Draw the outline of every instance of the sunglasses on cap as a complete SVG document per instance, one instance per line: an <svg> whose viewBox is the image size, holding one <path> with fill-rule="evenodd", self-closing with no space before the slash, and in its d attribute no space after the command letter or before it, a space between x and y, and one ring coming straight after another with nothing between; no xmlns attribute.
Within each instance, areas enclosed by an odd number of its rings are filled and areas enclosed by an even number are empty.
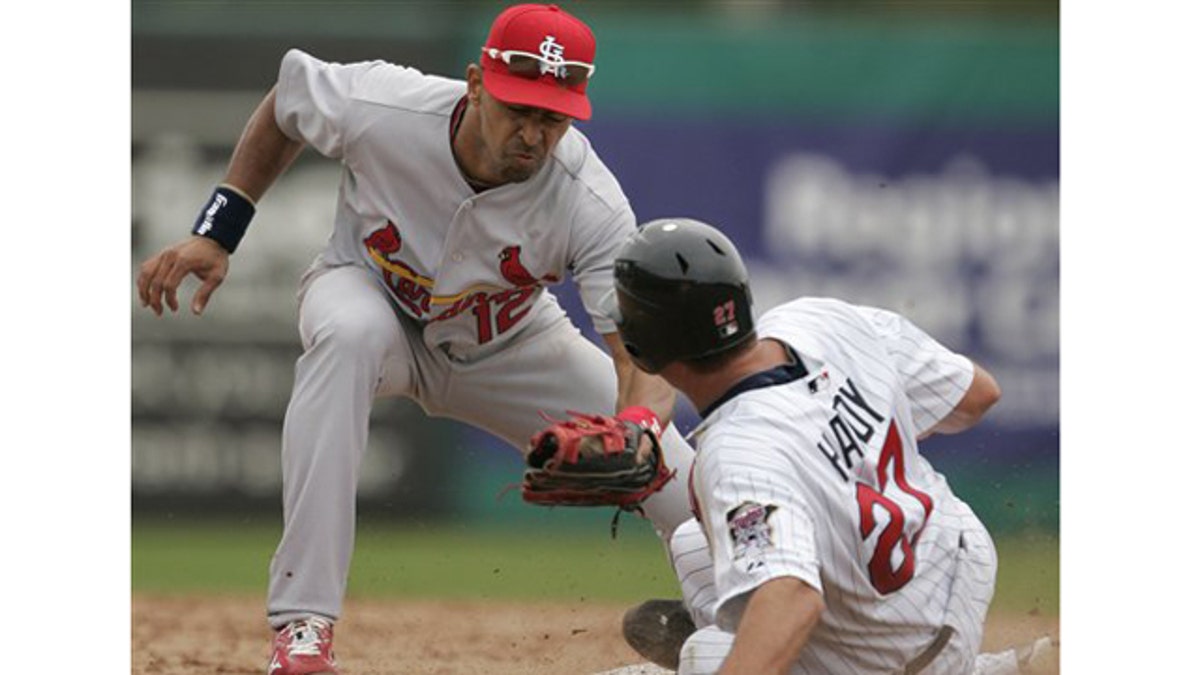
<svg viewBox="0 0 1200 675"><path fill-rule="evenodd" d="M552 74L565 85L573 87L584 84L594 73L595 66L589 63L547 58L543 56L518 50L501 50L485 47L481 50L488 57L505 63L509 73L522 78L535 80L546 74Z"/></svg>

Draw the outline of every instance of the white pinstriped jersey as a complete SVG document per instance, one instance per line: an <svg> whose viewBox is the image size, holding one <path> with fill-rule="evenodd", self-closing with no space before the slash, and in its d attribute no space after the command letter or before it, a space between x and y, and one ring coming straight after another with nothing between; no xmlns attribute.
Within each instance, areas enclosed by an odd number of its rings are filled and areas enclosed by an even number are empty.
<svg viewBox="0 0 1200 675"><path fill-rule="evenodd" d="M451 126L456 107L466 93L465 82L424 74L414 69L378 61L348 64L326 63L293 48L283 57L276 92L276 121L287 136L307 143L326 156L341 160L343 171L333 233L317 264L333 266L355 264L371 269L402 311L426 324L425 341L432 346L444 344L463 357L491 350L512 336L535 302L553 300L542 290L571 274L598 333L614 332L610 317L598 309L601 297L612 287L612 261L618 248L637 228L632 210L618 183L577 129L569 129L539 172L525 182L507 184L476 194L462 175L451 152Z"/></svg>
<svg viewBox="0 0 1200 675"><path fill-rule="evenodd" d="M827 607L792 673L892 673L902 669L932 641L939 628L954 621L947 609L963 531L982 531L982 524L917 450L917 436L930 429L956 406L973 379L973 363L950 351L898 314L830 299L801 298L766 312L758 323L759 337L779 340L799 354L803 368L786 367L750 378L708 410L697 431L694 491L714 560L718 626L734 633L750 591L773 577L796 576L822 593Z"/></svg>

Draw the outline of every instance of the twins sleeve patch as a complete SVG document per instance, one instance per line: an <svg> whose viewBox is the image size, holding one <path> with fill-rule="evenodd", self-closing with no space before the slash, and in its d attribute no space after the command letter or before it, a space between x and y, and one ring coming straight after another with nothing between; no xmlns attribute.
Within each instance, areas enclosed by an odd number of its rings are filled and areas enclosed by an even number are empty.
<svg viewBox="0 0 1200 675"><path fill-rule="evenodd" d="M777 507L773 505L764 505L754 502L744 502L726 514L727 525L733 546L733 562L743 561L747 572L753 571L764 564L761 558L762 553L774 547L773 535L769 519Z"/></svg>

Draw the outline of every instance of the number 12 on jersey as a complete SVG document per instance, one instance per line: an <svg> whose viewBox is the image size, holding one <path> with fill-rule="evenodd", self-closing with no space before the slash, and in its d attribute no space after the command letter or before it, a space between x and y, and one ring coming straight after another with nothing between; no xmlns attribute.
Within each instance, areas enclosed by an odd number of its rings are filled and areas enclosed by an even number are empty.
<svg viewBox="0 0 1200 675"><path fill-rule="evenodd" d="M478 344L482 345L488 343L498 334L504 334L531 310L529 306L521 307L538 289L535 285L505 291L491 295L481 293L476 295L471 310L476 318ZM494 302L498 307L494 313L491 306Z"/></svg>
<svg viewBox="0 0 1200 675"><path fill-rule="evenodd" d="M880 455L876 474L878 489L861 481L856 484L856 497L859 508L860 522L859 533L865 543L876 530L881 528L867 566L870 583L881 595L895 592L908 583L914 575L916 560L915 546L933 509L933 500L929 495L910 486L906 478L902 442L894 419L889 426L886 439ZM892 497L899 497L898 492L906 493L921 505L922 513L908 515L919 517L919 525L914 518L906 520L905 510ZM876 516L878 509L886 513L886 519L881 521ZM899 564L893 564L898 547L900 554Z"/></svg>

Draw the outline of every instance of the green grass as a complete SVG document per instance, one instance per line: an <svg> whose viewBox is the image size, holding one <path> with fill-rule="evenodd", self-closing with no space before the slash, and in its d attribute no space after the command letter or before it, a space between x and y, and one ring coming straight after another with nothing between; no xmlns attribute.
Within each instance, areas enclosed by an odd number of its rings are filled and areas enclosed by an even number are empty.
<svg viewBox="0 0 1200 675"><path fill-rule="evenodd" d="M595 526L539 528L530 524L519 530L465 528L461 526L422 527L372 523L360 524L349 590L350 597L378 598L397 597L422 598L637 601L650 597L678 597L678 591L664 551L646 523L630 518L623 520L617 540L609 539L606 521ZM136 521L132 529L132 587L135 592L168 592L265 593L268 565L279 535L279 525L250 520L238 522ZM1058 615L1058 538L1034 534L997 539L1000 564L994 610Z"/></svg>
<svg viewBox="0 0 1200 675"><path fill-rule="evenodd" d="M996 590L992 605L993 610L1021 613L1037 613L1042 615L1057 616L1059 612L1060 553L1058 535L1034 532L1025 534L997 537L995 541L999 563L997 575Z"/></svg>
<svg viewBox="0 0 1200 675"><path fill-rule="evenodd" d="M591 599L627 601L677 594L664 549L648 527L631 517L622 523L617 540L610 539L606 522L591 530L531 529L516 531L467 529L453 526L430 528L367 524L360 525L351 575L349 594L373 598L389 596L478 599ZM132 587L134 591L175 592L265 592L267 568L279 534L279 527L251 523L155 522L135 524L132 531Z"/></svg>

